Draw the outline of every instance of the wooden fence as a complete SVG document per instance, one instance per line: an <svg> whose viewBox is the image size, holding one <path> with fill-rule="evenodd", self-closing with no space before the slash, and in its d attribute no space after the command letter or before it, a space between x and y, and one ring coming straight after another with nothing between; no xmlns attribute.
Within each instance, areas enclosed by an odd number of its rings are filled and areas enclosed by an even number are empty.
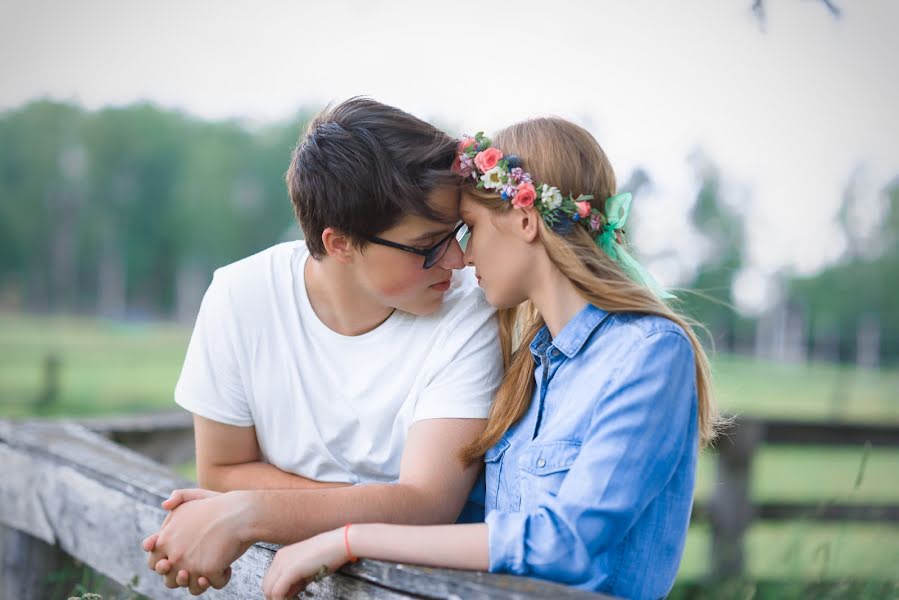
<svg viewBox="0 0 899 600"><path fill-rule="evenodd" d="M694 503L693 520L707 520L711 523L712 539L710 560L712 576L719 580L741 575L744 569L744 536L754 521L779 521L799 519L817 521L899 522L899 504L871 504L828 502L772 502L754 503L751 497L751 477L754 458L762 446L790 446L899 448L899 425L827 423L746 418L740 418L716 444L718 456L714 490L708 503Z"/></svg>
<svg viewBox="0 0 899 600"><path fill-rule="evenodd" d="M50 421L0 421L0 463L5 471L0 483L0 600L49 599L46 575L58 569L68 554L123 585L131 583L132 589L153 599L190 597L187 591L166 589L161 578L148 570L140 540L157 530L166 513L159 506L172 489L196 485L174 475L169 468L112 440L130 444L156 457L176 462L192 456L193 439L190 419L186 415L93 420L81 423ZM515 599L548 598L566 600L607 598L602 596L534 579L485 573L426 568L364 559L309 587L316 599L356 598L376 600L425 599ZM262 598L261 581L277 547L257 543L234 564L231 582L222 590L210 590L203 595L213 599L236 599Z"/></svg>
<svg viewBox="0 0 899 600"><path fill-rule="evenodd" d="M172 489L195 485L174 475L166 466L194 460L192 416L182 411L160 414L67 421L0 421L0 461L6 473L0 486L0 598L44 598L35 591L42 588L41 576L69 554L124 585L138 575L137 591L153 598L184 597L184 591L170 590L146 568L139 541L157 529L165 515L159 504ZM801 519L819 521L899 522L899 504L753 502L750 494L753 459L763 445L879 447L899 448L899 425L837 424L739 418L717 445L718 457L714 491L709 501L694 504L693 520L708 520L712 529L711 560L713 578L740 576L744 567L743 539L753 522ZM533 579L421 567L363 560L314 586L315 597L404 598L595 598L602 597ZM257 544L235 564L233 579L224 590L205 593L210 598L259 598L262 578L277 546Z"/></svg>

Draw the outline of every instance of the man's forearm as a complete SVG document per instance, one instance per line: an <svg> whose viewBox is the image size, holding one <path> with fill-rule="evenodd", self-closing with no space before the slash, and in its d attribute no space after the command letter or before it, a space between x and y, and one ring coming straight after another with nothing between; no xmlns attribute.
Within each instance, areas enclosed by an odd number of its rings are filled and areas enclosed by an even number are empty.
<svg viewBox="0 0 899 600"><path fill-rule="evenodd" d="M239 535L243 541L264 541L283 544L290 544L343 525L348 522L362 523L369 522L426 525L453 523L464 505L464 498L459 502L427 492L413 485L398 483L360 485L344 488L309 490L263 490L239 492L242 503L250 507L247 519Z"/></svg>
<svg viewBox="0 0 899 600"><path fill-rule="evenodd" d="M304 489L311 490L350 486L352 484L341 482L322 482L310 479L284 471L270 464L261 462L252 462L233 465L215 466L207 467L200 472L198 477L200 486L204 488L222 492L241 490L288 489Z"/></svg>

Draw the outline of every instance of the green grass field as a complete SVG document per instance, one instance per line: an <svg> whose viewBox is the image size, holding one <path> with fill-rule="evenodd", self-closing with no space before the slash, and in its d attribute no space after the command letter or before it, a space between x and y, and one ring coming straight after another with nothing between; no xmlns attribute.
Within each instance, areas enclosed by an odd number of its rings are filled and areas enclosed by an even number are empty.
<svg viewBox="0 0 899 600"><path fill-rule="evenodd" d="M43 386L43 364L50 352L60 358L59 401L41 415L83 415L174 408L172 394L189 337L188 329L173 325L130 325L72 318L38 318L0 313L0 417L32 417ZM713 361L720 406L726 412L818 420L830 419L899 423L899 370L866 370L822 364L803 366L766 363L740 357L718 356ZM851 524L819 524L797 521L785 524L760 524L753 527L747 541L749 575L758 580L820 580L869 579L899 582L899 526ZM867 459L860 483L856 489L863 449L787 448L762 449L754 466L752 495L759 500L878 502L899 503L899 451L874 448ZM679 581L696 580L706 572L709 534L705 525L691 527ZM707 497L714 485L714 456L702 456L698 470L697 497ZM181 470L190 474L190 465Z"/></svg>

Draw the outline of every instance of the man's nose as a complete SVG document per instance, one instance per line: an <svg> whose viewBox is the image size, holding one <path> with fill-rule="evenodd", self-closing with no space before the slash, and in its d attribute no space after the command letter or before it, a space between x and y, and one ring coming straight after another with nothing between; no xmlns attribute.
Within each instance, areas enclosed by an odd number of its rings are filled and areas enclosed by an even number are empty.
<svg viewBox="0 0 899 600"><path fill-rule="evenodd" d="M457 239L452 239L446 252L439 263L441 267L448 269L460 269L464 268L463 256L463 252Z"/></svg>

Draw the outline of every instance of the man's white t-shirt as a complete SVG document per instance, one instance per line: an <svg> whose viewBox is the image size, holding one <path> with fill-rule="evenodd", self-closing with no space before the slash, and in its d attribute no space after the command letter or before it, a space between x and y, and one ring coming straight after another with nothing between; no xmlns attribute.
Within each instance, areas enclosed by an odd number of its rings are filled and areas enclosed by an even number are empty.
<svg viewBox="0 0 899 600"><path fill-rule="evenodd" d="M309 254L304 241L280 244L217 270L203 300L175 391L175 401L187 410L211 420L235 426L254 426L264 460L283 470L316 480L357 483L397 481L407 433L414 421L436 418L485 418L503 373L495 312L486 301L470 268L455 272L441 308L433 315L417 316L397 310L377 328L359 336L345 336L331 330L314 314L304 283L304 267Z"/></svg>

